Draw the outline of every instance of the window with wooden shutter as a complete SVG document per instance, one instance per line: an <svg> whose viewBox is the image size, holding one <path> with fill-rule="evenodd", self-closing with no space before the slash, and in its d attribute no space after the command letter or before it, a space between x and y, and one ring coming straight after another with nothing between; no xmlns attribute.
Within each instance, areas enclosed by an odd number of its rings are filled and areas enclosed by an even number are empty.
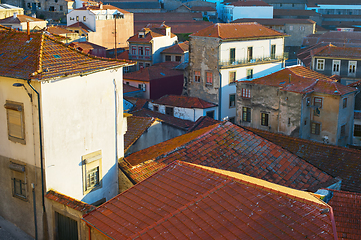
<svg viewBox="0 0 361 240"><path fill-rule="evenodd" d="M8 135L8 139L12 141L17 142L24 144L25 144L25 129L24 118L23 105L24 104L11 101L6 101L6 103L4 106L7 112Z"/></svg>

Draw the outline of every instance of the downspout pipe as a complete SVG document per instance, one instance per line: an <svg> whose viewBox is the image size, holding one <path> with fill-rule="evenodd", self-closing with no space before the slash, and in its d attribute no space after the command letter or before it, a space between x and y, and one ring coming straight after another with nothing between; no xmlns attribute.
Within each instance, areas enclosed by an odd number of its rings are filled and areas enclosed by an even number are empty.
<svg viewBox="0 0 361 240"><path fill-rule="evenodd" d="M43 151L42 132L42 125L41 116L40 99L40 95L38 91L31 85L30 80L27 81L28 84L33 90L37 95L38 105L39 129L39 135L40 153L40 157L41 171L41 175L42 193L42 202L43 212L45 212L45 208L44 193L44 176L43 157Z"/></svg>

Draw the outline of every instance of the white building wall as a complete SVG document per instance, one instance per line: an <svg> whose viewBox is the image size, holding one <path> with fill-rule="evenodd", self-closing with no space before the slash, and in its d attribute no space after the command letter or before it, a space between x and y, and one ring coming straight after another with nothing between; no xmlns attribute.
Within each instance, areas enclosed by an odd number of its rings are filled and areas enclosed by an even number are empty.
<svg viewBox="0 0 361 240"><path fill-rule="evenodd" d="M82 22L93 31L95 32L96 30L96 15L90 11L88 10L76 10L76 9L67 14L67 26L69 26L78 22ZM84 17L86 17L86 21L84 21ZM77 22L77 16L79 20Z"/></svg>
<svg viewBox="0 0 361 240"><path fill-rule="evenodd" d="M233 21L240 18L259 18L272 19L273 17L273 6L246 6L242 7L238 6L233 6L233 15L229 16L231 17L230 21Z"/></svg>
<svg viewBox="0 0 361 240"><path fill-rule="evenodd" d="M105 197L107 201L118 193L118 181L117 158L124 156L122 128L123 124L122 85L122 68L116 70L110 70L83 76L72 77L42 84L42 101L43 119L45 170L46 168L46 190L52 189L90 204ZM102 155L102 176L100 176L102 187L85 195L83 193L82 156L95 152L101 150ZM116 85L112 80L115 79ZM118 121L116 125L116 116Z"/></svg>
<svg viewBox="0 0 361 240"><path fill-rule="evenodd" d="M152 64L158 63L162 62L162 57L161 52L165 49L175 44L178 39L177 36L173 37L167 36L162 36L164 37L159 37L153 38L152 51Z"/></svg>

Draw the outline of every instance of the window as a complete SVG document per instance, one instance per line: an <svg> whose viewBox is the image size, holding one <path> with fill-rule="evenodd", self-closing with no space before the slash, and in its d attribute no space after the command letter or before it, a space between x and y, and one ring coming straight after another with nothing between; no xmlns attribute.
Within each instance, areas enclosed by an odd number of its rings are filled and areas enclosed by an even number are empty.
<svg viewBox="0 0 361 240"><path fill-rule="evenodd" d="M347 108L347 98L343 98L343 108Z"/></svg>
<svg viewBox="0 0 361 240"><path fill-rule="evenodd" d="M60 11L63 11L63 6L61 4L60 9ZM85 20L84 19L84 21L85 21Z"/></svg>
<svg viewBox="0 0 361 240"><path fill-rule="evenodd" d="M247 69L247 79L252 79L253 77L253 69Z"/></svg>
<svg viewBox="0 0 361 240"><path fill-rule="evenodd" d="M303 26L301 26L299 27L300 31L305 31L305 27Z"/></svg>
<svg viewBox="0 0 361 240"><path fill-rule="evenodd" d="M174 108L172 107L166 107L166 114L172 116L174 116Z"/></svg>
<svg viewBox="0 0 361 240"><path fill-rule="evenodd" d="M320 130L321 126L320 123L312 122L311 125L311 134L320 135Z"/></svg>
<svg viewBox="0 0 361 240"><path fill-rule="evenodd" d="M274 44L272 45L271 46L271 59L275 59L276 55L276 45Z"/></svg>
<svg viewBox="0 0 361 240"><path fill-rule="evenodd" d="M38 3L38 7L40 8L41 7L41 3Z"/></svg>
<svg viewBox="0 0 361 240"><path fill-rule="evenodd" d="M229 83L234 83L236 80L236 72L234 71L230 72L229 73Z"/></svg>
<svg viewBox="0 0 361 240"><path fill-rule="evenodd" d="M261 113L261 125L264 126L269 126L269 114L267 113Z"/></svg>
<svg viewBox="0 0 361 240"><path fill-rule="evenodd" d="M58 1L58 0L54 0L56 4Z"/></svg>
<svg viewBox="0 0 361 240"><path fill-rule="evenodd" d="M214 111L207 111L206 113L206 117L207 116L214 119Z"/></svg>
<svg viewBox="0 0 361 240"><path fill-rule="evenodd" d="M8 135L8 139L12 141L22 143L20 144L25 144L25 126L24 115L23 104L21 103L10 101L6 101L6 103L4 106L6 110L7 114Z"/></svg>
<svg viewBox="0 0 361 240"><path fill-rule="evenodd" d="M235 122L235 117L231 117L227 120L230 122L234 124Z"/></svg>
<svg viewBox="0 0 361 240"><path fill-rule="evenodd" d="M208 85L212 85L213 83L213 73L211 72L206 72L206 84Z"/></svg>
<svg viewBox="0 0 361 240"><path fill-rule="evenodd" d="M251 98L251 93L250 89L248 89L242 88L242 95L241 93L242 98Z"/></svg>
<svg viewBox="0 0 361 240"><path fill-rule="evenodd" d="M348 75L351 76L355 76L356 74L356 69L357 61L349 61L349 66Z"/></svg>
<svg viewBox="0 0 361 240"><path fill-rule="evenodd" d="M27 7L30 8L31 6L31 4L29 3L27 3Z"/></svg>
<svg viewBox="0 0 361 240"><path fill-rule="evenodd" d="M347 136L346 135L346 124L341 126L341 132L340 130L341 137Z"/></svg>
<svg viewBox="0 0 361 240"><path fill-rule="evenodd" d="M79 21L79 16L76 16L76 21Z"/></svg>
<svg viewBox="0 0 361 240"><path fill-rule="evenodd" d="M165 57L165 61L171 61L171 56L170 55L166 55Z"/></svg>
<svg viewBox="0 0 361 240"><path fill-rule="evenodd" d="M317 59L317 63L316 70L322 70L323 72L324 68L325 60L323 59Z"/></svg>
<svg viewBox="0 0 361 240"><path fill-rule="evenodd" d="M144 52L143 53L143 48L144 47L140 46L138 48L138 54L139 56L143 56Z"/></svg>
<svg viewBox="0 0 361 240"><path fill-rule="evenodd" d="M332 74L334 75L335 74L339 75L340 73L340 60L333 60Z"/></svg>
<svg viewBox="0 0 361 240"><path fill-rule="evenodd" d="M247 50L247 58L248 62L251 62L253 58L253 47L248 47Z"/></svg>
<svg viewBox="0 0 361 240"><path fill-rule="evenodd" d="M244 107L242 109L242 121L245 122L251 122L251 109L252 108Z"/></svg>
<svg viewBox="0 0 361 240"><path fill-rule="evenodd" d="M359 125L355 124L354 127L354 136L357 137L361 137L361 125Z"/></svg>
<svg viewBox="0 0 361 240"><path fill-rule="evenodd" d="M175 59L176 62L180 62L182 57L180 56L176 56Z"/></svg>
<svg viewBox="0 0 361 240"><path fill-rule="evenodd" d="M83 21L86 21L86 16L83 16Z"/></svg>
<svg viewBox="0 0 361 240"><path fill-rule="evenodd" d="M139 69L143 69L144 67L144 63L143 62L139 62Z"/></svg>
<svg viewBox="0 0 361 240"><path fill-rule="evenodd" d="M136 46L132 46L132 48L130 49L132 49L131 53L132 55L136 55L137 50L136 52Z"/></svg>
<svg viewBox="0 0 361 240"><path fill-rule="evenodd" d="M99 151L95 152L82 156L83 180L83 192L84 194L90 191L91 190L102 187L101 181L102 175L102 154L100 149Z"/></svg>
<svg viewBox="0 0 361 240"><path fill-rule="evenodd" d="M200 71L194 71L194 81L196 82L200 82L201 78L201 74Z"/></svg>
<svg viewBox="0 0 361 240"><path fill-rule="evenodd" d="M27 186L26 182L25 165L16 163L11 161L10 162L9 167L11 171L12 189L13 197L19 198L23 200L27 200Z"/></svg>
<svg viewBox="0 0 361 240"><path fill-rule="evenodd" d="M293 25L289 26L289 30L292 31L293 31L293 26L291 26Z"/></svg>
<svg viewBox="0 0 361 240"><path fill-rule="evenodd" d="M154 105L153 106L153 111L159 112L159 107Z"/></svg>
<svg viewBox="0 0 361 240"><path fill-rule="evenodd" d="M145 56L149 56L150 54L150 47L145 47Z"/></svg>
<svg viewBox="0 0 361 240"><path fill-rule="evenodd" d="M314 106L319 107L317 108L322 108L323 100L322 98L318 97L314 97Z"/></svg>
<svg viewBox="0 0 361 240"><path fill-rule="evenodd" d="M230 64L234 63L235 61L235 48L230 48Z"/></svg>
<svg viewBox="0 0 361 240"><path fill-rule="evenodd" d="M149 67L150 65L150 63L145 63L145 67Z"/></svg>
<svg viewBox="0 0 361 240"><path fill-rule="evenodd" d="M235 106L235 94L230 94L229 97L229 108L234 108Z"/></svg>

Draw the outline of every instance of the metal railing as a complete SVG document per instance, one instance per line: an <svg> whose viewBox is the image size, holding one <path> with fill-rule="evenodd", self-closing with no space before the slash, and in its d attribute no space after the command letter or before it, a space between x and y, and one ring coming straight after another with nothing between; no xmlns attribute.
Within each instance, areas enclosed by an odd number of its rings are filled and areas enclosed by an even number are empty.
<svg viewBox="0 0 361 240"><path fill-rule="evenodd" d="M219 66L232 66L251 65L261 63L274 62L272 61L287 60L288 58L288 52L286 52L282 55L278 55L258 58L246 59L238 59L230 61L219 61Z"/></svg>

